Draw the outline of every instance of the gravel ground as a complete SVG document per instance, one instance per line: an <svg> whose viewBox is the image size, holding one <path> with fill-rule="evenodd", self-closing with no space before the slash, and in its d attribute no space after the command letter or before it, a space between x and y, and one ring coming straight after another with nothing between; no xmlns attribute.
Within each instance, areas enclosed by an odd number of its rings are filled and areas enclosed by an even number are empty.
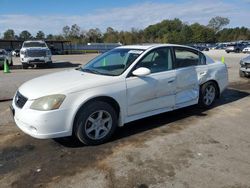
<svg viewBox="0 0 250 188"><path fill-rule="evenodd" d="M191 187L216 188L250 188L250 128L249 124L250 120L249 112L250 104L250 80L239 78L238 73L240 59L246 55L242 54L227 54L222 51L205 52L218 61L224 55L229 72L230 86L212 109L204 111L196 106L186 108L166 113L130 123L118 129L113 139L108 143L99 146L87 147L70 138L66 138L51 140L38 140L22 133L15 125L10 115L8 107L10 101L0 102L0 181L1 187L92 187L128 188L132 187L145 188L150 187L154 188L168 187L187 188ZM77 66L84 63L96 55L60 56L55 56L55 68L49 69L33 69L25 70L15 69L9 74L0 73L0 95L2 99L11 97L15 91L23 82L37 76ZM16 65L18 69L18 62L14 61Z"/></svg>

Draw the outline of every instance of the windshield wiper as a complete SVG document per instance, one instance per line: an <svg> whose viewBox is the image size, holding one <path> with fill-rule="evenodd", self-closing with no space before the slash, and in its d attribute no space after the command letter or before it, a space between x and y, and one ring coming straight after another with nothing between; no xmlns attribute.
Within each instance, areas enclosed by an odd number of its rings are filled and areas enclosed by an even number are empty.
<svg viewBox="0 0 250 188"><path fill-rule="evenodd" d="M83 68L85 69L81 68L82 71L85 72L96 74L101 74L101 73L93 69Z"/></svg>
<svg viewBox="0 0 250 188"><path fill-rule="evenodd" d="M95 74L104 75L111 76L115 76L112 74L100 72L96 70L93 69L83 68L80 67L78 70L82 70L81 71Z"/></svg>

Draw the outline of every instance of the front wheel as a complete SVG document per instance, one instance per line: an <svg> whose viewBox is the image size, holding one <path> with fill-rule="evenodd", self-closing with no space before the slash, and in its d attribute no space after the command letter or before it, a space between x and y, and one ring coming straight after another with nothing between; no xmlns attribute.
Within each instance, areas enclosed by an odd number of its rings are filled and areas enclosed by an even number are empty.
<svg viewBox="0 0 250 188"><path fill-rule="evenodd" d="M52 61L48 61L50 62L47 62L47 66L48 68L52 67Z"/></svg>
<svg viewBox="0 0 250 188"><path fill-rule="evenodd" d="M218 93L218 90L216 84L212 82L208 82L204 84L203 84L200 89L199 105L202 107L208 108L212 106L214 104L216 97Z"/></svg>
<svg viewBox="0 0 250 188"><path fill-rule="evenodd" d="M239 71L239 75L241 78L246 76L244 72L240 70Z"/></svg>
<svg viewBox="0 0 250 188"><path fill-rule="evenodd" d="M27 69L28 68L28 64L26 63L22 63L22 67L23 69Z"/></svg>
<svg viewBox="0 0 250 188"><path fill-rule="evenodd" d="M112 136L114 132L117 127L118 122L117 118L117 114L112 106L105 102L98 101L94 101L81 108L81 110L77 113L76 120L74 126L74 132L76 137L83 143L87 145L96 145L101 144L105 142Z"/></svg>

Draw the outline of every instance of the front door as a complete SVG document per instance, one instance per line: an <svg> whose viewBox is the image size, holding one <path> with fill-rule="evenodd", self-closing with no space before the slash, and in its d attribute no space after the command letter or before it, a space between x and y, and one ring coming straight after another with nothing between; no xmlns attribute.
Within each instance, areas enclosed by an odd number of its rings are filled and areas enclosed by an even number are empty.
<svg viewBox="0 0 250 188"><path fill-rule="evenodd" d="M136 115L148 112L159 109L168 108L173 108L175 104L176 77L175 70L172 69L172 58L170 49L165 47L166 48L161 48L155 49L146 54L142 60L136 65L135 69L141 67L145 67L151 70L151 74L144 77L137 77L132 75L126 79L127 91L127 112L128 116Z"/></svg>

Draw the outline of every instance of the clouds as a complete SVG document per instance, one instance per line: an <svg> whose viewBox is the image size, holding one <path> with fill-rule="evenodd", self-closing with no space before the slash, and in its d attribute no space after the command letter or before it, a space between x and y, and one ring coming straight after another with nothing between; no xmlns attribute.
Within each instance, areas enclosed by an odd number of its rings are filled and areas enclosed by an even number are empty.
<svg viewBox="0 0 250 188"><path fill-rule="evenodd" d="M250 14L247 9L249 5L245 7L237 5L233 3L219 2L214 0L205 2L203 1L193 0L186 3L161 3L149 2L140 4L136 4L126 7L119 7L115 8L94 10L92 13L84 15L73 15L69 16L61 15L43 15L35 16L26 14L18 15L14 14L10 15L0 15L0 32L2 32L9 28L12 28L18 32L24 30L28 30L33 33L35 33L39 30L44 30L47 34L50 33L56 34L61 33L62 27L66 25L78 24L82 29L86 29L98 27L102 30L110 26L118 30L130 30L132 27L137 28L144 28L151 24L167 19L179 18L184 21L190 23L198 22L202 24L207 24L210 18L216 16L224 16L230 18L232 27L237 26L243 26L250 27L250 23L246 17L250 18Z"/></svg>

